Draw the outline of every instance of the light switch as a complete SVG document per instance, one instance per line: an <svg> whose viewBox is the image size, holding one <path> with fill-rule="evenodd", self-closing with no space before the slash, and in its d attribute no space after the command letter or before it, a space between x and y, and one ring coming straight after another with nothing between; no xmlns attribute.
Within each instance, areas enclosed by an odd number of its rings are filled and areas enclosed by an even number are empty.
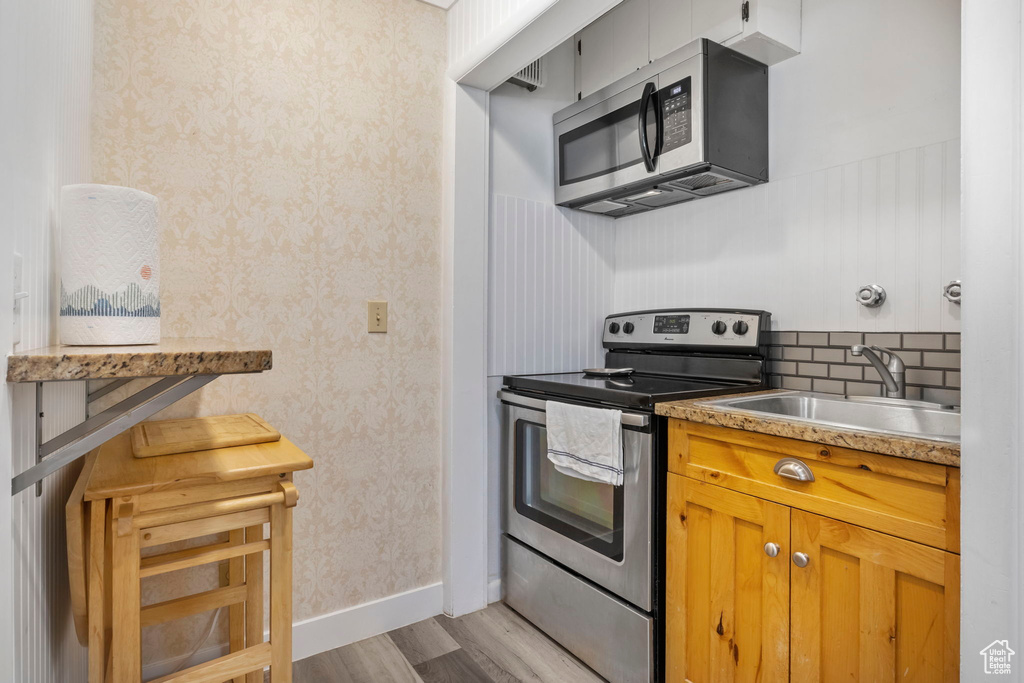
<svg viewBox="0 0 1024 683"><path fill-rule="evenodd" d="M367 301L368 325L368 333L387 333L387 312L388 306L387 301Z"/></svg>

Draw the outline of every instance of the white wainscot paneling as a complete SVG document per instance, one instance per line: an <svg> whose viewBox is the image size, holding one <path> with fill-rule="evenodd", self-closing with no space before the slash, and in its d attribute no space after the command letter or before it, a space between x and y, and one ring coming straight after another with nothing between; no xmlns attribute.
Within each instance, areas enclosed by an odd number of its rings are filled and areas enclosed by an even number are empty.
<svg viewBox="0 0 1024 683"><path fill-rule="evenodd" d="M450 65L466 54L492 31L528 4L531 0L457 0L448 11L448 38L449 42L448 61Z"/></svg>
<svg viewBox="0 0 1024 683"><path fill-rule="evenodd" d="M6 305L0 316L0 350L7 354L12 349L10 306L12 251L24 258L23 284L30 297L21 301L20 351L47 345L56 340L54 293L59 290L53 264L59 262L56 218L61 185L90 181L90 109L92 84L93 0L35 0L4 4L0 24L0 88L5 94L0 107L0 145L11 162L0 166L0 201L5 209L0 221L0 274L5 278L0 287ZM0 497L0 520L4 535L0 542L0 610L4 615L0 629L0 681L43 683L84 683L87 677L86 652L75 637L70 612L63 508L81 465L77 463L45 478L39 498L33 486L11 498L9 491ZM8 385L0 400L0 471L4 480L36 463L35 397L32 385ZM86 390L83 382L49 383L44 389L42 436L45 441L83 420Z"/></svg>
<svg viewBox="0 0 1024 683"><path fill-rule="evenodd" d="M616 221L614 311L685 306L762 308L772 312L775 329L879 331L960 331L960 308L941 297L945 282L960 278L959 179L959 140L951 140L793 177ZM889 299L881 308L867 309L853 300L857 286L876 282L886 289Z"/></svg>
<svg viewBox="0 0 1024 683"><path fill-rule="evenodd" d="M581 368L604 365L599 333L604 318L612 311L615 243L615 227L610 219L511 196L493 195L489 246L489 325L488 375L577 371Z"/></svg>

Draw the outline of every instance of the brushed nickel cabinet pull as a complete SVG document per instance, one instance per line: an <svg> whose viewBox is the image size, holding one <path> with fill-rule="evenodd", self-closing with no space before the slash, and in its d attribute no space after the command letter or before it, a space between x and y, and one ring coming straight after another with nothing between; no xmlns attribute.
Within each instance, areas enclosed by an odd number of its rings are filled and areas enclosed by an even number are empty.
<svg viewBox="0 0 1024 683"><path fill-rule="evenodd" d="M806 463L796 458L783 458L776 463L773 472L782 477L803 482L811 482L816 481L813 473Z"/></svg>

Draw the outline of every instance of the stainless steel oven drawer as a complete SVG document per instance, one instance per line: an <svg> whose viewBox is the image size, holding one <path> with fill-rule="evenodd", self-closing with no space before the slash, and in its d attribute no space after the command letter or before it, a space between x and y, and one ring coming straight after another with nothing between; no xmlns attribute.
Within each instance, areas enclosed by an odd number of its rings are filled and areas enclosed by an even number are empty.
<svg viewBox="0 0 1024 683"><path fill-rule="evenodd" d="M504 601L612 683L648 683L652 680L654 624L651 617L556 565L546 558L507 536L503 536L504 563L503 576Z"/></svg>

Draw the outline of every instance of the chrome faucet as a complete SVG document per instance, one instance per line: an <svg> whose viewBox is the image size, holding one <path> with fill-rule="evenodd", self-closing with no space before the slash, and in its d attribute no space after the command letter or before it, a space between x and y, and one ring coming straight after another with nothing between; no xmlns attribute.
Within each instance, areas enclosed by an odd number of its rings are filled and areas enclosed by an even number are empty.
<svg viewBox="0 0 1024 683"><path fill-rule="evenodd" d="M905 373L907 368L901 358L888 348L877 346L852 345L851 352L854 356L863 356L878 372L885 386L885 397L890 398L897 398L902 399L906 397ZM887 360L883 361L879 354L884 354L888 356Z"/></svg>

